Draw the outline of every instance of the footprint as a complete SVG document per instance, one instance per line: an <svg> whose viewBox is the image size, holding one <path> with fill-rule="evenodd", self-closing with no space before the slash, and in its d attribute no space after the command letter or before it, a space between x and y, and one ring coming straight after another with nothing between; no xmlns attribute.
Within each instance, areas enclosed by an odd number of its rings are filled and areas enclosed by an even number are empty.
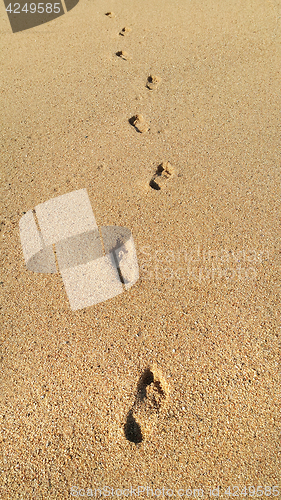
<svg viewBox="0 0 281 500"><path fill-rule="evenodd" d="M132 31L132 29L128 27L124 27L120 32L119 34L122 36L124 36L128 34L128 33Z"/></svg>
<svg viewBox="0 0 281 500"><path fill-rule="evenodd" d="M168 385L160 371L156 368L147 368L140 378L137 388L137 393L135 402L132 408L127 415L126 423L124 427L124 431L126 439L136 444L142 442L144 438L150 435L153 431L162 412L168 400L169 393L169 389Z"/></svg>
<svg viewBox="0 0 281 500"><path fill-rule="evenodd" d="M124 60L128 61L132 59L132 57L125 51L120 51L116 53L116 55Z"/></svg>
<svg viewBox="0 0 281 500"><path fill-rule="evenodd" d="M173 176L175 172L174 167L168 162L162 162L157 168L157 170L155 174L152 178L149 184L153 189L158 190L159 190L164 187L165 184L167 180Z"/></svg>
<svg viewBox="0 0 281 500"><path fill-rule="evenodd" d="M149 75L147 81L146 87L151 90L155 90L161 82L161 78L153 75Z"/></svg>
<svg viewBox="0 0 281 500"><path fill-rule="evenodd" d="M132 126L134 126L139 133L146 133L150 128L148 124L146 123L144 118L143 115L139 114L137 114L130 119L129 122Z"/></svg>

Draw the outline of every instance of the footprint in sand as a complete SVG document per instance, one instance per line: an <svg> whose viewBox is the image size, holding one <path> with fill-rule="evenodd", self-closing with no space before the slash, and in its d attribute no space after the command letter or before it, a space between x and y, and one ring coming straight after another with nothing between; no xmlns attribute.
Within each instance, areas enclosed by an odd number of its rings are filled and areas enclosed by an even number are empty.
<svg viewBox="0 0 281 500"><path fill-rule="evenodd" d="M116 55L124 60L128 61L132 59L132 57L125 51L118 51L116 54Z"/></svg>
<svg viewBox="0 0 281 500"><path fill-rule="evenodd" d="M120 32L119 34L122 36L124 36L131 32L132 30L132 29L128 27L124 27Z"/></svg>
<svg viewBox="0 0 281 500"><path fill-rule="evenodd" d="M149 436L153 431L163 411L168 400L169 392L169 387L163 376L157 368L147 368L144 372L139 381L137 388L137 393L135 402L131 410L129 411L124 429L126 439L136 444L142 442L144 438Z"/></svg>
<svg viewBox="0 0 281 500"><path fill-rule="evenodd" d="M155 175L152 178L149 184L151 188L156 189L154 190L159 190L164 187L165 183L169 179L174 175L175 171L173 166L168 162L162 162L157 168Z"/></svg>
<svg viewBox="0 0 281 500"><path fill-rule="evenodd" d="M154 90L158 87L161 82L161 78L154 75L149 75L147 81L146 87L150 90Z"/></svg>
<svg viewBox="0 0 281 500"><path fill-rule="evenodd" d="M140 133L146 133L150 128L148 124L146 122L143 116L144 115L138 114L134 116L129 120L129 122L130 124L135 127L136 130Z"/></svg>

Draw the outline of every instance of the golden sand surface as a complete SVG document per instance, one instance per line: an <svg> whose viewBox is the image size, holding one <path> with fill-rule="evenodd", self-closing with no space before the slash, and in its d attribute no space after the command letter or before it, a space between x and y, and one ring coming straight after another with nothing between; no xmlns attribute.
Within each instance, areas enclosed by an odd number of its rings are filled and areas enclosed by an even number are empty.
<svg viewBox="0 0 281 500"><path fill-rule="evenodd" d="M1 327L0 499L58 499L88 497L107 498L169 498L172 489L175 498L215 498L210 489L218 488L219 498L261 498L278 498L280 483L280 120L281 99L280 56L280 0L141 0L81 0L74 9L52 22L13 34L2 2L0 15L1 57L1 242L2 273ZM128 291L102 303L72 312L60 274L34 273L26 269L19 236L19 220L25 212L54 197L86 187L99 226L127 226L133 233L140 271L139 281Z"/></svg>

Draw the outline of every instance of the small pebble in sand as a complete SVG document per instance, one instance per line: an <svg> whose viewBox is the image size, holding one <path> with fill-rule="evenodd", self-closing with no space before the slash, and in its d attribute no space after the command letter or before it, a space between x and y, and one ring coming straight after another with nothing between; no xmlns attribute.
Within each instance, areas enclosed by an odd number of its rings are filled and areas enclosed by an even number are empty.
<svg viewBox="0 0 281 500"><path fill-rule="evenodd" d="M112 12L107 12L105 15L111 18L112 18L116 17L114 13Z"/></svg>
<svg viewBox="0 0 281 500"><path fill-rule="evenodd" d="M128 34L128 33L132 31L132 29L128 27L124 27L120 32L119 34L122 36L124 36Z"/></svg>

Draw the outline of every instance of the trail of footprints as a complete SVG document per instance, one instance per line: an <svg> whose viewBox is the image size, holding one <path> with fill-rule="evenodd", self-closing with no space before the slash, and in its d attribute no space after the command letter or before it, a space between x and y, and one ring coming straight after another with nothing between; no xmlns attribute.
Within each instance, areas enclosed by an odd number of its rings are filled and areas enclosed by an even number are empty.
<svg viewBox="0 0 281 500"><path fill-rule="evenodd" d="M127 440L136 444L140 443L153 432L163 412L169 398L169 386L161 373L156 367L151 368L147 368L141 376L137 386L136 398L132 408L129 410L124 427L124 433ZM149 184L152 189L159 190L163 187L167 180L174 175L174 169L170 163L163 161L157 168ZM147 133L150 129L142 114L137 114L129 119L129 123L133 126L138 133ZM146 84L146 88L150 91L155 91L161 82L161 78L154 75L149 75ZM116 52L117 56L126 61L130 61L132 58L126 51L123 50ZM123 27L119 33L123 37L128 35L132 30L128 27ZM113 12L107 12L106 15L111 18L117 17Z"/></svg>
<svg viewBox="0 0 281 500"><path fill-rule="evenodd" d="M164 162L158 166L156 171L149 183L150 187L156 190L161 190L164 186L167 180L171 178L174 174L174 170L169 162ZM139 133L143 134L147 133L151 129L142 114L137 114L130 118L129 122L135 129ZM150 74L147 78L146 87L150 91L155 91L161 83L161 78L155 75ZM116 53L116 57L117 56L125 61L129 61L133 58L125 50L121 50ZM130 27L123 27L119 33L123 37L128 35L132 30ZM115 14L112 12L107 12L106 15L111 18L116 18Z"/></svg>
<svg viewBox="0 0 281 500"><path fill-rule="evenodd" d="M141 376L138 384L136 397L134 405L128 413L124 430L125 436L127 440L136 444L140 443L146 438L151 435L163 413L169 397L169 387L161 372L155 367L153 368L147 368Z"/></svg>

